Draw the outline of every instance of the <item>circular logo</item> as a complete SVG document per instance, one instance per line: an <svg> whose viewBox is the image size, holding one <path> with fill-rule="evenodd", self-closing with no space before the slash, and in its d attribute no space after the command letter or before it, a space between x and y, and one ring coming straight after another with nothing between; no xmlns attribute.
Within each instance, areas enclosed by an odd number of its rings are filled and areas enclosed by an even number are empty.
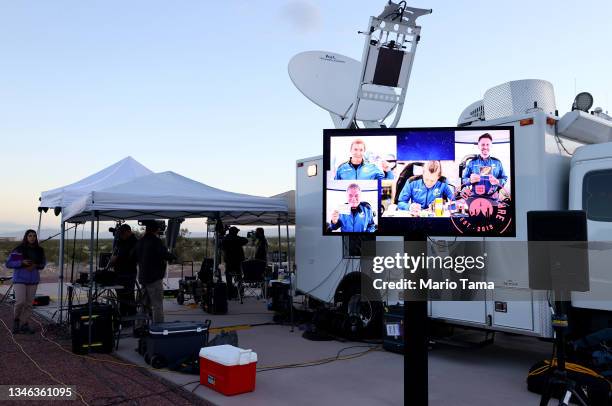
<svg viewBox="0 0 612 406"><path fill-rule="evenodd" d="M453 225L460 234L483 235L498 235L502 236L510 231L514 209L510 200L499 201L488 197L479 196L467 199L467 213L462 216L455 216L451 217Z"/></svg>

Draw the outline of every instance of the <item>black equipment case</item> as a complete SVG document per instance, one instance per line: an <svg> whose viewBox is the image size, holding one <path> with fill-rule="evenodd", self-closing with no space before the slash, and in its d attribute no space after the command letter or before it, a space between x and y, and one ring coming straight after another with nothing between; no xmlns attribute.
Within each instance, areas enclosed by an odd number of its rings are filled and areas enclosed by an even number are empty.
<svg viewBox="0 0 612 406"><path fill-rule="evenodd" d="M405 332L404 331L404 306L389 306L385 311L383 317L383 348L388 351L399 353L404 353L405 348L404 343Z"/></svg>
<svg viewBox="0 0 612 406"><path fill-rule="evenodd" d="M144 357L145 361L155 368L160 368L167 367L171 369L175 369L183 363L190 362L198 359L201 348L207 346L209 334L210 320L206 320L203 322L196 322L180 321L152 324L147 335L139 344L139 351Z"/></svg>
<svg viewBox="0 0 612 406"><path fill-rule="evenodd" d="M212 314L226 314L228 310L228 294L227 285L223 282L215 282L207 285L206 291L203 303L203 307L206 312Z"/></svg>
<svg viewBox="0 0 612 406"><path fill-rule="evenodd" d="M91 322L90 321L88 304L73 306L70 314L72 347L72 351L76 354L87 354L89 348L93 352L109 353L112 352L114 345L116 321L115 312L112 306L107 304L92 303ZM89 346L89 327L91 323L91 344Z"/></svg>
<svg viewBox="0 0 612 406"><path fill-rule="evenodd" d="M49 305L50 301L50 297L47 295L40 295L36 294L34 299L33 302L33 306L45 306Z"/></svg>

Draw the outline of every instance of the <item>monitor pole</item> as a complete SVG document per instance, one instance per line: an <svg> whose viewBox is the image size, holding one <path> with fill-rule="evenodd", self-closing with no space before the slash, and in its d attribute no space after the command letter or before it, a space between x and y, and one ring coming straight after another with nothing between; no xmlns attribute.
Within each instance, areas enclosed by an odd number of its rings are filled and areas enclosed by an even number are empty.
<svg viewBox="0 0 612 406"><path fill-rule="evenodd" d="M404 362L405 377L404 382L404 403L416 406L428 406L428 313L427 290L418 289L413 291L405 291L404 310L404 329L405 333ZM405 252L418 255L422 252L426 252L426 235L422 233L408 235L404 237ZM427 276L426 268L418 270L415 274L422 278Z"/></svg>

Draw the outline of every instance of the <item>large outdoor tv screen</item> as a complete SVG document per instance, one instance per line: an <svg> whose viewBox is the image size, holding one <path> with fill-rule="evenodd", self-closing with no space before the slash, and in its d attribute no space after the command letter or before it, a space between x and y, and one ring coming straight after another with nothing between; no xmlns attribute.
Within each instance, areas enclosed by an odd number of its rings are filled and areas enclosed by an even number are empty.
<svg viewBox="0 0 612 406"><path fill-rule="evenodd" d="M417 233L434 236L488 236L515 237L513 127L483 127L466 129L460 128L429 128L324 130L324 171L323 231L324 235L373 233L377 235L410 235Z"/></svg>

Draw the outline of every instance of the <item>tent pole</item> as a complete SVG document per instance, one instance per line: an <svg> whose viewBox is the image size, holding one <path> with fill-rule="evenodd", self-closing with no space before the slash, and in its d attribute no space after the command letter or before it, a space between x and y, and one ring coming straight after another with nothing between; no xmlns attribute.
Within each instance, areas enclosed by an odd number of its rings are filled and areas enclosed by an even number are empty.
<svg viewBox="0 0 612 406"><path fill-rule="evenodd" d="M221 230L219 230L220 226L219 221L220 223L220 215L218 212L216 216L215 227L214 238L213 261L213 274L217 276L218 282L222 282L220 271L218 268L219 257L218 252L219 246L218 241L219 243L220 234L222 230L222 224L221 226Z"/></svg>
<svg viewBox="0 0 612 406"><path fill-rule="evenodd" d="M76 249L76 241L77 235L78 223L75 223L75 228L73 242L73 250L71 262L71 273L70 282L74 284L74 268Z"/></svg>
<svg viewBox="0 0 612 406"><path fill-rule="evenodd" d="M60 236L59 253L59 284L58 288L59 308L59 325L61 325L63 321L63 294L64 272L64 254L65 232L65 224L62 213L60 223L61 232ZM39 226L40 228L40 221Z"/></svg>
<svg viewBox="0 0 612 406"><path fill-rule="evenodd" d="M277 220L278 230L278 251L277 249L278 255L278 270L280 271L281 266L282 266L281 247L281 233L280 220L280 216Z"/></svg>
<svg viewBox="0 0 612 406"><path fill-rule="evenodd" d="M95 285L94 280L94 235L96 218L94 213L91 220L90 234L89 251L89 279L88 302L88 316L89 314L88 323L88 353L91 352L92 330L92 326L91 319L92 321L93 303L93 290Z"/></svg>
<svg viewBox="0 0 612 406"><path fill-rule="evenodd" d="M42 210L39 210L39 217L38 221L37 234L38 238L40 238L41 220L42 216Z"/></svg>
<svg viewBox="0 0 612 406"><path fill-rule="evenodd" d="M293 291L293 286L294 276L291 265L290 248L289 225L289 221L287 216L286 221L286 225L287 259L287 272L289 276L290 284L290 316L291 332L294 332L294 324L293 303L294 296Z"/></svg>
<svg viewBox="0 0 612 406"><path fill-rule="evenodd" d="M96 223L96 244L95 257L96 268L99 268L99 230L100 226L99 222L99 218L97 218Z"/></svg>

